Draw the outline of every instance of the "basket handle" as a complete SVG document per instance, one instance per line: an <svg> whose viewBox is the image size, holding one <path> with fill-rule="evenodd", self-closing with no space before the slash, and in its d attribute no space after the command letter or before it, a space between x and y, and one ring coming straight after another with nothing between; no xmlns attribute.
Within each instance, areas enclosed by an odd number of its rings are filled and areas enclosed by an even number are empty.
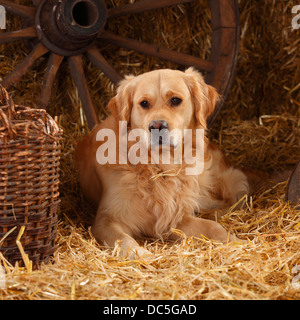
<svg viewBox="0 0 300 320"><path fill-rule="evenodd" d="M4 124L7 128L9 135L12 139L17 134L16 130L13 125L12 121L16 113L14 103L12 99L4 87L0 84L0 120L2 120ZM3 111L3 106L7 107L7 113Z"/></svg>

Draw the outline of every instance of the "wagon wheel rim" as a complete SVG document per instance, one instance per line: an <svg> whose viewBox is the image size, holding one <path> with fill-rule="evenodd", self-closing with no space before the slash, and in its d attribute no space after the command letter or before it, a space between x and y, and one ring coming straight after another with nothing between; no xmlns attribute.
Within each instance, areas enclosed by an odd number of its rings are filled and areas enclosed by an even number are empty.
<svg viewBox="0 0 300 320"><path fill-rule="evenodd" d="M147 56L152 56L187 67L192 66L199 70L206 73L205 81L215 87L223 97L208 120L208 127L211 126L223 104L233 79L237 57L239 37L239 24L237 0L210 0L212 34L210 59L206 60L163 47L123 37L105 30L106 21L123 15L136 14L148 11L163 8L195 1L196 0L143 0L123 6L107 9L103 0L66 0L61 2L56 0L32 0L33 6L19 5L7 0L0 0L0 4L13 14L26 19L26 27L17 31L0 33L0 44L20 40L26 41L30 40L34 45L31 51L23 61L2 81L2 85L7 89L12 85L16 85L36 60L49 53L47 68L38 104L40 108L47 108L51 95L51 90L58 70L64 58L67 58L73 80L77 88L85 114L88 126L91 130L99 122L88 87L84 71L82 59L83 54L114 83L118 84L123 78L102 55L96 45L96 39L127 49L136 51ZM84 18L81 17L84 10Z"/></svg>
<svg viewBox="0 0 300 320"><path fill-rule="evenodd" d="M290 202L291 204L296 205L298 204L299 207L300 203L300 161L299 161L293 170L288 182L286 193L286 200Z"/></svg>

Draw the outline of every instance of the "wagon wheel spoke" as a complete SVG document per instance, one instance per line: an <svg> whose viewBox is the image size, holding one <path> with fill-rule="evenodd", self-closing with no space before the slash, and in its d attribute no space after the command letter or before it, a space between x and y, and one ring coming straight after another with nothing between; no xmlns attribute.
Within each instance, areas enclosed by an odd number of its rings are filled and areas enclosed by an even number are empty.
<svg viewBox="0 0 300 320"><path fill-rule="evenodd" d="M43 0L32 0L33 5L38 6L41 2Z"/></svg>
<svg viewBox="0 0 300 320"><path fill-rule="evenodd" d="M30 53L13 71L2 81L2 85L7 89L8 88L12 85L15 85L26 72L31 67L35 60L39 58L49 51L43 44L39 43Z"/></svg>
<svg viewBox="0 0 300 320"><path fill-rule="evenodd" d="M113 34L107 31L102 31L98 37L102 40L104 40L110 43L130 50L134 50L141 53L146 55L153 56L173 62L182 65L189 66L193 66L203 71L209 72L214 69L214 65L212 62L208 61L186 54L182 53L166 48L142 42L127 38L124 38Z"/></svg>
<svg viewBox="0 0 300 320"><path fill-rule="evenodd" d="M83 67L82 62L82 55L72 56L68 58L68 62L74 82L77 88L79 96L82 102L82 104L86 117L89 128L93 128L95 124L99 122L97 117L89 91L86 81Z"/></svg>
<svg viewBox="0 0 300 320"><path fill-rule="evenodd" d="M118 7L108 9L108 18L138 13L144 12L156 9L163 8L175 5L192 2L196 0L144 0L142 1L136 2L132 4L125 5Z"/></svg>
<svg viewBox="0 0 300 320"><path fill-rule="evenodd" d="M34 26L32 26L27 28L12 32L8 32L2 33L0 35L0 44L19 40L23 40L33 38L37 36L36 30Z"/></svg>
<svg viewBox="0 0 300 320"><path fill-rule="evenodd" d="M112 82L116 84L120 82L123 78L106 60L103 56L99 51L96 46L93 46L88 49L86 53L91 62L95 64Z"/></svg>
<svg viewBox="0 0 300 320"><path fill-rule="evenodd" d="M0 0L0 5L4 6L6 9L8 11L12 13L21 17L29 19L33 19L35 15L36 9L37 8L25 6L14 3L10 1L4 0Z"/></svg>
<svg viewBox="0 0 300 320"><path fill-rule="evenodd" d="M38 104L40 108L46 109L48 105L51 95L53 83L58 70L61 63L64 57L56 54L52 53L49 58L47 68L45 79L44 81L42 90L40 95L39 104Z"/></svg>

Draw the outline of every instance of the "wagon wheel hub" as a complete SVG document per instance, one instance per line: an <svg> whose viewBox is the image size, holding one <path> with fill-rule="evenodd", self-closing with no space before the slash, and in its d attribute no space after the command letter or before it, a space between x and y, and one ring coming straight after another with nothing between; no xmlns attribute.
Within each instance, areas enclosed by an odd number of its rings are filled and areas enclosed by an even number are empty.
<svg viewBox="0 0 300 320"><path fill-rule="evenodd" d="M105 4L102 0L89 0L55 1L51 1L43 0L37 10L35 18L35 25L39 39L48 49L57 54L65 56L77 55L86 51L94 42L98 34L105 26L107 19L107 12Z"/></svg>

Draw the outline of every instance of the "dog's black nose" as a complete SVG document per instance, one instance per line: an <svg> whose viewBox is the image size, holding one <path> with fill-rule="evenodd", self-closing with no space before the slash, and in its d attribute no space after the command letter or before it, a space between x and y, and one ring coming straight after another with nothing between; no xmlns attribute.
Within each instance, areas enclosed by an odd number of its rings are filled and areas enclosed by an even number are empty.
<svg viewBox="0 0 300 320"><path fill-rule="evenodd" d="M150 122L149 127L149 129L150 133L152 129L156 129L160 130L164 129L168 129L169 127L167 122L163 120L154 120Z"/></svg>

